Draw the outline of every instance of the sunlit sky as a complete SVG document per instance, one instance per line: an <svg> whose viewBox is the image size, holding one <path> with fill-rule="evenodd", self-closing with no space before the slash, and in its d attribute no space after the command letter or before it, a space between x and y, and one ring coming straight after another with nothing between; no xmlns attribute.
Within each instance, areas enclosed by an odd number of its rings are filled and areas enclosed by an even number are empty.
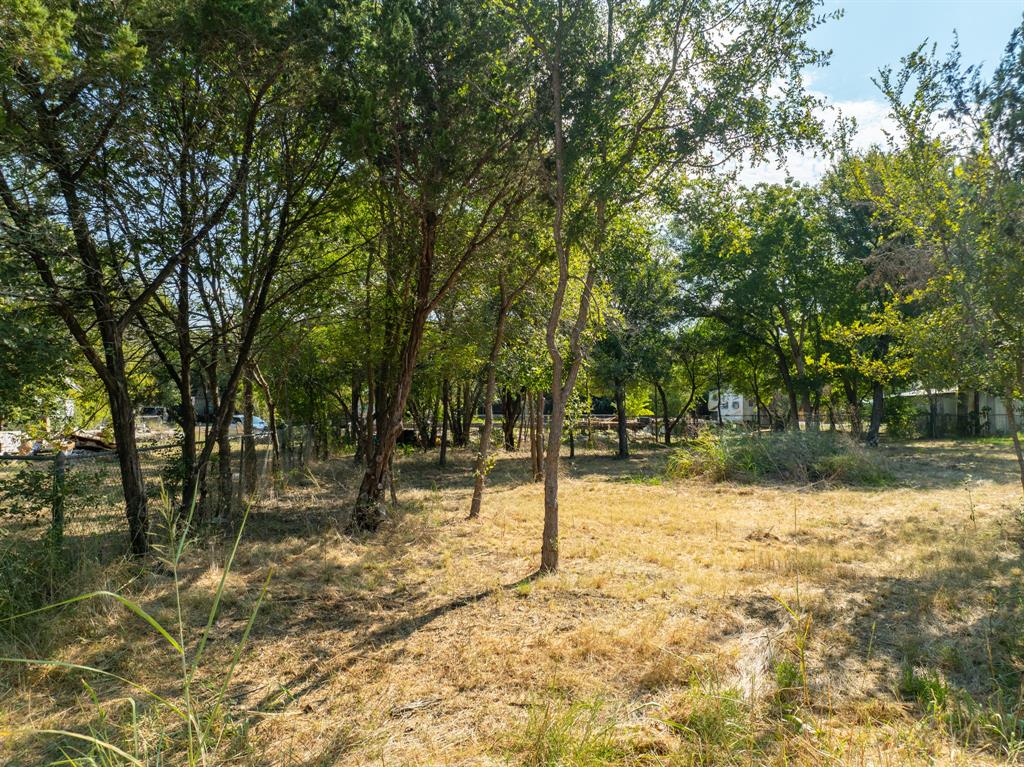
<svg viewBox="0 0 1024 767"><path fill-rule="evenodd" d="M886 109L871 78L885 65L897 66L901 57L926 40L936 43L941 54L948 52L954 40L954 30L958 35L964 64L984 64L988 73L1000 59L1012 31L1020 22L1024 13L1024 0L826 0L823 12L844 8L844 17L826 23L811 34L810 41L816 48L833 51L830 66L807 71L807 81L811 90L824 96L846 115L855 117L859 127L856 143L861 148L884 141ZM745 170L741 175L743 182L782 181L789 175L800 181L813 182L827 169L828 160L807 155L790 154L781 169L773 165Z"/></svg>

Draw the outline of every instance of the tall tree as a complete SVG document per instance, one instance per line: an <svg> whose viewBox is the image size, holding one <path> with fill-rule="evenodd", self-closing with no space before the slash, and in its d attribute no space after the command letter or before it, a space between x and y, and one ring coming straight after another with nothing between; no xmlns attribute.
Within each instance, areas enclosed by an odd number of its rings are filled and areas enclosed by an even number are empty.
<svg viewBox="0 0 1024 767"><path fill-rule="evenodd" d="M363 130L365 159L375 178L373 194L382 230L374 260L382 287L380 322L381 354L373 372L374 403L373 436L367 436L366 466L351 519L353 530L374 530L383 518L383 496L428 320L515 209L523 193L526 122L529 112L529 66L522 56L523 43L493 6L457 0L436 3L411 0L386 0L377 9L361 75L368 94Z"/></svg>
<svg viewBox="0 0 1024 767"><path fill-rule="evenodd" d="M801 87L801 69L822 59L802 38L819 21L813 15L814 2L746 2L740 14L732 2L687 3L573 0L547 0L513 6L536 48L543 79L551 235L559 270L547 327L547 349L552 361L550 428L544 469L545 515L540 571L554 571L558 565L558 477L566 404L587 351L584 340L593 292L606 246L609 226L629 205L658 189L675 172L686 168L698 172L714 167L719 160L776 148L799 135L806 136L809 102ZM568 302L567 289L574 274L583 284L578 301Z"/></svg>
<svg viewBox="0 0 1024 767"><path fill-rule="evenodd" d="M12 25L21 32L19 46L5 47L0 57L0 83L4 112L0 135L0 194L6 214L2 229L10 248L37 277L50 307L63 321L105 388L115 435L132 552L138 555L148 552L146 492L136 444L134 410L127 376L125 336L143 308L173 276L184 254L200 243L228 212L248 171L256 119L277 71L251 70L252 52L231 30L212 24L206 33L220 42L205 49L206 75L219 84L217 125L238 135L236 163L219 165L209 179L210 202L206 213L172 253L147 267L144 287L135 280L137 248L153 234L137 230L123 240L110 227L115 216L145 220L144 209L161 203L144 194L151 169L138 137L147 131L146 104L164 97L163 63L188 45L173 9L111 2L53 5L33 1L14 5Z"/></svg>

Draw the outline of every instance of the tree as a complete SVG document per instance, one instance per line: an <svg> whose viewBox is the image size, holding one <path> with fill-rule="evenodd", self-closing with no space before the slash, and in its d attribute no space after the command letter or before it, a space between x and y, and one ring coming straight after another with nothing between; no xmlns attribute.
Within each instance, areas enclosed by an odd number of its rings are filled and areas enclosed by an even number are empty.
<svg viewBox="0 0 1024 767"><path fill-rule="evenodd" d="M546 345L552 362L550 427L545 465L545 516L540 571L552 571L558 567L558 470L566 404L587 351L583 337L610 225L634 201L648 196L684 166L699 171L713 166L715 155L733 157L749 151L755 155L807 133L808 100L800 86L800 69L823 58L804 44L803 35L819 21L811 15L812 3L752 2L739 15L729 2L691 4L553 0L513 5L524 31L534 43L543 80L544 142L548 148L546 190L551 202L549 222L558 271L546 332ZM574 275L583 283L578 302L568 303L566 291Z"/></svg>
<svg viewBox="0 0 1024 767"><path fill-rule="evenodd" d="M607 307L604 312L603 333L595 345L593 371L598 378L606 381L613 391L617 415L618 458L629 457L627 431L627 389L640 381L646 371L657 370L662 359L671 359L670 343L672 326L680 320L675 265L670 251L654 231L653 222L622 217L614 226L610 235L604 278L609 287Z"/></svg>
<svg viewBox="0 0 1024 767"><path fill-rule="evenodd" d="M663 425L663 440L668 447L672 444L672 435L684 417L707 389L707 371L710 348L707 334L703 332L700 325L681 321L664 333L663 345L654 353L646 354L642 362L641 373L653 386L657 397L656 408L660 406Z"/></svg>
<svg viewBox="0 0 1024 767"><path fill-rule="evenodd" d="M69 341L63 325L28 294L24 296L14 260L0 251L0 430L12 425L23 426L41 423L59 411L62 399L68 392L68 377L74 356L69 350Z"/></svg>
<svg viewBox="0 0 1024 767"><path fill-rule="evenodd" d="M277 70L250 70L251 48L240 46L234 31L212 24L206 33L218 43L204 48L202 58L210 78L219 84L216 130L231 130L238 138L235 164L220 164L209 178L209 211L169 255L146 268L146 285L137 283L136 248L154 233L135 230L123 240L110 229L113 219L145 220L144 210L161 202L144 194L151 169L137 137L147 131L146 105L163 97L165 83L160 75L166 61L187 45L187 31L176 25L173 10L103 2L59 10L35 1L16 4L12 24L23 33L18 47L5 48L0 61L0 87L5 111L0 132L0 194L6 214L2 227L7 246L37 278L43 299L62 320L104 386L113 424L132 550L137 556L148 552L146 492L136 445L134 411L127 376L125 337L143 309L173 276L184 254L196 246L222 220L235 199L248 170L256 119ZM210 21L226 20L212 13Z"/></svg>
<svg viewBox="0 0 1024 767"><path fill-rule="evenodd" d="M899 70L883 69L877 83L890 104L891 116L898 129L891 138L872 198L877 207L877 216L895 236L913 242L924 286L914 297L922 309L907 330L917 350L914 367L919 378L970 384L1000 394L1005 400L1010 429L1024 489L1024 458L1015 411L1017 399L1024 395L1024 244L1021 212L1024 190L1019 161L1021 155L1018 105L1024 102L1024 24L1013 33L1005 56L988 84L970 70L964 73L956 51L943 61L923 45L903 59Z"/></svg>
<svg viewBox="0 0 1024 767"><path fill-rule="evenodd" d="M815 189L791 183L773 186L759 185L734 201L726 192L691 205L688 218L676 222L683 259L687 300L691 313L715 319L735 333L765 347L773 354L789 400L789 428L798 430L801 409L809 429L816 429L823 382L821 337L830 315L840 313L861 278L862 265L839 248L821 210Z"/></svg>
<svg viewBox="0 0 1024 767"><path fill-rule="evenodd" d="M488 243L512 215L523 195L524 122L528 113L528 69L521 57L522 41L512 33L506 18L491 6L454 0L437 5L406 0L389 0L378 7L360 75L367 92L362 147L363 159L374 178L373 200L382 226L375 259L383 283L381 321L382 350L373 375L375 417L372 438L367 434L366 467L350 523L354 530L375 530L383 518L382 496L389 474L428 320Z"/></svg>

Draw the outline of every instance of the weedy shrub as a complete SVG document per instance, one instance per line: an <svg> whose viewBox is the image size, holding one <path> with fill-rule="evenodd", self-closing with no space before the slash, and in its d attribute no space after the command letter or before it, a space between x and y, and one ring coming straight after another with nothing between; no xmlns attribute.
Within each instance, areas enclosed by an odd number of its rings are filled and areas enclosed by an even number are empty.
<svg viewBox="0 0 1024 767"><path fill-rule="evenodd" d="M147 625L154 641L163 647L167 664L178 670L178 688L174 693L158 692L132 680L95 667L55 660L23 658L0 658L0 663L29 667L49 667L83 675L81 679L95 706L94 723L87 732L59 729L19 728L0 732L0 737L33 736L48 738L63 757L57 762L75 767L143 767L166 764L194 766L230 763L246 750L246 723L234 719L227 705L226 693L245 647L269 584L269 572L243 631L227 662L214 668L203 663L213 627L225 596L225 590L248 514L247 509L225 563L202 630L193 637L183 608L179 568L192 534L193 513L178 518L168 501L163 506L167 543L160 547L162 563L172 575L175 622L167 628L135 601L122 594L106 591L89 592L28 612L0 618L0 624L15 622L79 603L94 600L115 600ZM92 691L89 679L108 679L124 687L126 694L105 705Z"/></svg>
<svg viewBox="0 0 1024 767"><path fill-rule="evenodd" d="M806 483L824 481L858 485L882 485L892 480L893 472L885 459L860 445L846 435L838 432L798 432L766 433L707 429L688 442L670 458L667 469L669 476L677 478L701 477L715 481L728 480L746 481L775 480Z"/></svg>
<svg viewBox="0 0 1024 767"><path fill-rule="evenodd" d="M626 754L615 737L614 725L602 714L602 701L576 702L567 705L558 701L549 701L531 707L526 725L508 737L505 746L506 756L520 767L609 767L622 764Z"/></svg>
<svg viewBox="0 0 1024 767"><path fill-rule="evenodd" d="M66 587L82 564L64 545L64 530L68 520L98 498L95 470L69 469L63 466L59 473L53 471L53 463L45 462L26 466L0 481L0 618L8 618L6 622L0 621L0 638L20 643L32 640L36 645L44 632L40 620L12 621L13 616L33 611L62 596ZM19 530L15 533L8 524L15 523Z"/></svg>
<svg viewBox="0 0 1024 767"><path fill-rule="evenodd" d="M903 667L898 686L900 695L917 703L933 723L964 746L998 752L1014 763L1024 757L1024 704L1019 689L998 688L983 700L977 700L966 691L951 685L935 672L916 669L908 663Z"/></svg>
<svg viewBox="0 0 1024 767"><path fill-rule="evenodd" d="M684 741L681 750L691 763L698 765L733 764L737 758L754 754L758 749L756 713L738 690L730 689L708 691L698 684L690 688L666 723Z"/></svg>
<svg viewBox="0 0 1024 767"><path fill-rule="evenodd" d="M884 401L884 420L887 435L896 439L913 439L921 436L918 422L921 412L913 401L905 398L897 397L886 397Z"/></svg>

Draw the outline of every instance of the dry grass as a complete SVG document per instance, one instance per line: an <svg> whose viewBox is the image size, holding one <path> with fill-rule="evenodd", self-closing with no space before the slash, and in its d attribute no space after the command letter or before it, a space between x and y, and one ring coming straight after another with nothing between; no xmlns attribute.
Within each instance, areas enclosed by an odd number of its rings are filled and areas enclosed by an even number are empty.
<svg viewBox="0 0 1024 767"><path fill-rule="evenodd" d="M469 454L457 453L446 471L421 454L401 460L401 508L378 535L354 540L341 533L356 478L350 461L338 459L296 483L286 499L266 502L254 515L229 582L227 613L218 625L216 659L228 657L270 567L272 584L230 696L253 747L238 763L288 767L327 765L545 765L712 764L973 765L1006 763L997 738L962 738L900 684L907 669L934 669L948 687L983 699L995 678L1017 674L1021 568L1020 492L1004 445L943 443L891 448L899 473L897 485L875 489L822 489L659 481L668 452L651 447L625 463L592 453L567 462L562 487L562 572L534 579L543 514L541 486L527 482L528 459L500 454L479 521L465 521L472 479ZM98 666L165 690L176 673L136 620L114 607L92 605L65 617L54 646L55 658ZM75 673L51 669L17 673L0 692L0 725L85 726L95 722L95 708ZM212 544L193 550L183 580L187 619L198 627L218 579L224 551ZM150 573L128 587L155 614L171 615L170 584ZM20 738L0 745L0 762L36 765L40 750ZM128 581L131 568L121 563L102 572L110 586ZM96 681L99 699L112 701L125 690Z"/></svg>

